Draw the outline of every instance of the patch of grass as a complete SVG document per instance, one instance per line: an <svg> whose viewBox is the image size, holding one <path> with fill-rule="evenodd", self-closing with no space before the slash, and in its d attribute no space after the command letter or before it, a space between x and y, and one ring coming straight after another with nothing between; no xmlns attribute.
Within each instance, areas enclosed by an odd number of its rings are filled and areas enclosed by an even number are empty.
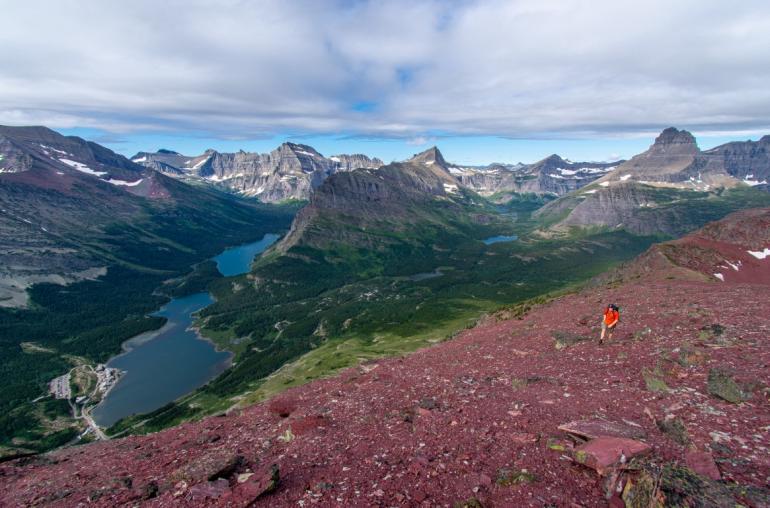
<svg viewBox="0 0 770 508"><path fill-rule="evenodd" d="M641 371L644 379L647 390L652 392L663 393L668 392L669 388L664 379L664 375L659 367L652 370L646 368Z"/></svg>
<svg viewBox="0 0 770 508"><path fill-rule="evenodd" d="M710 394L729 402L734 403L739 403L750 398L750 394L745 393L733 378L731 373L727 369L721 368L713 368L709 370L707 386Z"/></svg>

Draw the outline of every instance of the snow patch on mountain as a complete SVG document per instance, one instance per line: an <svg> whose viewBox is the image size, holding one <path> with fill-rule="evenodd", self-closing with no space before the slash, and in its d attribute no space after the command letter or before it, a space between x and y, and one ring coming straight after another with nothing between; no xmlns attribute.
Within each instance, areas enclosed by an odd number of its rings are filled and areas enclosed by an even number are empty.
<svg viewBox="0 0 770 508"><path fill-rule="evenodd" d="M112 185L121 186L129 186L131 187L136 186L143 182L144 179L140 179L136 181L130 182L122 180L112 179L106 180L106 181Z"/></svg>
<svg viewBox="0 0 770 508"><path fill-rule="evenodd" d="M764 248L764 250L760 251L747 251L749 254L760 260L764 259L769 256L770 256L770 248Z"/></svg>
<svg viewBox="0 0 770 508"><path fill-rule="evenodd" d="M107 172L100 171L96 171L92 169L85 164L79 162L64 158L59 158L59 161L67 165L80 172L88 174L95 176L102 176L107 175Z"/></svg>

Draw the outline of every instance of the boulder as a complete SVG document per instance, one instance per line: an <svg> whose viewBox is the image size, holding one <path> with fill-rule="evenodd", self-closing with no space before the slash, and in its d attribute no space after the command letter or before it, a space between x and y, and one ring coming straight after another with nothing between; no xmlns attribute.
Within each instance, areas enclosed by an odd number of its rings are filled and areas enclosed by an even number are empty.
<svg viewBox="0 0 770 508"><path fill-rule="evenodd" d="M649 452L652 448L647 444L637 440L615 437L599 437L579 446L575 449L574 456L575 460L580 463L595 470L603 476L610 472L617 466L632 458Z"/></svg>
<svg viewBox="0 0 770 508"><path fill-rule="evenodd" d="M685 461L688 468L694 472L700 475L713 480L721 480L721 474L717 466L711 453L693 450L687 452L685 455Z"/></svg>
<svg viewBox="0 0 770 508"><path fill-rule="evenodd" d="M601 437L616 437L632 439L640 439L646 437L646 432L642 427L625 423L619 423L601 419L588 419L590 420L574 421L560 425L558 429L585 439L595 439Z"/></svg>

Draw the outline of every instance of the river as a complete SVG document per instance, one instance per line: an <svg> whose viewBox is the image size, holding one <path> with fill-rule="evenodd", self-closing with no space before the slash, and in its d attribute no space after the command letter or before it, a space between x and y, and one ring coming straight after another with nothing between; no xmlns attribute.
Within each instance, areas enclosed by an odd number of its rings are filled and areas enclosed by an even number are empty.
<svg viewBox="0 0 770 508"><path fill-rule="evenodd" d="M100 427L109 427L120 419L134 414L150 412L189 393L217 376L230 366L232 356L229 352L217 351L212 343L201 338L191 326L195 318L195 313L214 302L211 295L205 292L173 299L153 315L167 317L167 322L161 329L141 334L123 343L124 352L110 360L106 365L126 372L103 400L92 412L93 419ZM221 254L213 258L220 272L227 277L248 272L255 256L263 251L278 239L279 235L267 234L259 241L227 249Z"/></svg>

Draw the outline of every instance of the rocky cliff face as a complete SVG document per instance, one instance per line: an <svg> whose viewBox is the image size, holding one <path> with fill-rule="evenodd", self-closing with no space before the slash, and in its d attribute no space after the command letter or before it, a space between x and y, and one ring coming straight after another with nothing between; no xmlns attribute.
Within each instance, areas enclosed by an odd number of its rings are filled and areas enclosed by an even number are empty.
<svg viewBox="0 0 770 508"><path fill-rule="evenodd" d="M708 214L724 207L724 213L743 207L738 198L727 198L724 189L770 189L767 184L770 173L770 137L766 136L756 143L751 141L729 143L704 152L700 151L692 134L686 131L669 128L663 131L648 150L617 166L614 170L582 189L571 193L547 205L536 214L541 217L559 218L557 227L572 226L596 226L622 227L639 234L662 234L678 236L720 216ZM759 196L751 199L753 206L760 206L763 198ZM708 199L714 201L709 207Z"/></svg>
<svg viewBox="0 0 770 508"><path fill-rule="evenodd" d="M423 218L410 214L410 208L440 201L450 208L465 199L458 180L448 170L448 165L438 149L432 148L402 163L394 163L375 169L357 169L352 171L336 173L323 182L310 196L310 203L297 214L290 233L280 243L279 248L286 249L300 242L313 244L324 243L349 226L359 226L370 223L396 220L403 225ZM317 235L319 230L310 226L319 220L327 221L344 214L344 220L339 232L331 231Z"/></svg>
<svg viewBox="0 0 770 508"><path fill-rule="evenodd" d="M523 193L546 194L561 196L585 186L615 169L617 165L623 162L609 163L575 162L567 161L555 154L533 164L506 165L496 164L483 168L462 168L454 165L449 168L462 184L482 195L489 196L498 193Z"/></svg>
<svg viewBox="0 0 770 508"><path fill-rule="evenodd" d="M308 200L312 190L317 187L331 174L358 168L375 168L383 165L382 161L359 154L325 157L310 146L292 143L285 143L268 154L244 152L226 153L208 150L200 156L188 157L166 150L153 153L142 152L132 157L133 161L177 177L201 179L247 196L254 196L265 202L279 202L293 199Z"/></svg>

